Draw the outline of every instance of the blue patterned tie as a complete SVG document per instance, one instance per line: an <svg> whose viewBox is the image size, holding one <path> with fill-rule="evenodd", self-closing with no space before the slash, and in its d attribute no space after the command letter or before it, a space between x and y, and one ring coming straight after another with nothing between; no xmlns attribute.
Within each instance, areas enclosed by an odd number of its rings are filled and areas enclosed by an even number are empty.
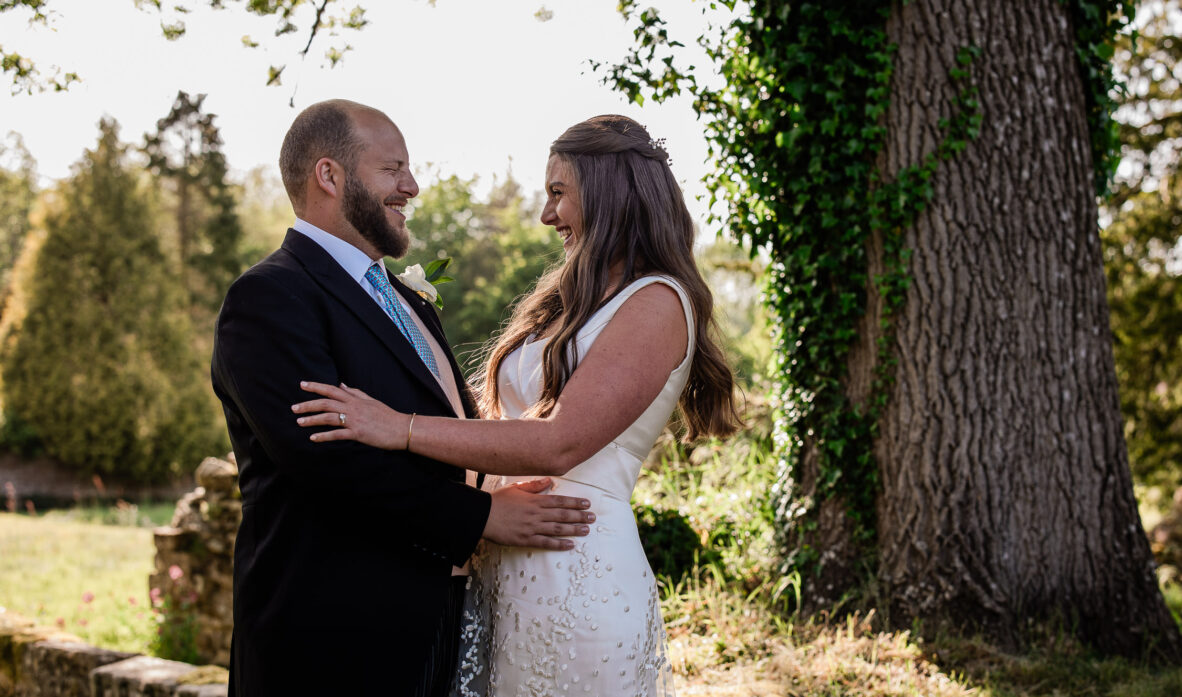
<svg viewBox="0 0 1182 697"><path fill-rule="evenodd" d="M440 376L439 369L432 351L426 340L395 295L395 291L387 278L384 268L380 262L375 262L366 272L365 277L378 291L382 297L387 314L391 317L403 334L410 342L423 362L438 379Z"/></svg>

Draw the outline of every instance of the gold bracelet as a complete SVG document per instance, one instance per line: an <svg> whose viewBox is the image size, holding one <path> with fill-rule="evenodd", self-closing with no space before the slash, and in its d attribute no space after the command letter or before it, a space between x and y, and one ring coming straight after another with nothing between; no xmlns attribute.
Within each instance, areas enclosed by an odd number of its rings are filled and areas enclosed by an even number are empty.
<svg viewBox="0 0 1182 697"><path fill-rule="evenodd" d="M412 413L409 421L408 426L406 446L405 450L410 451L411 447L411 437L413 428L413 424L416 413Z"/></svg>

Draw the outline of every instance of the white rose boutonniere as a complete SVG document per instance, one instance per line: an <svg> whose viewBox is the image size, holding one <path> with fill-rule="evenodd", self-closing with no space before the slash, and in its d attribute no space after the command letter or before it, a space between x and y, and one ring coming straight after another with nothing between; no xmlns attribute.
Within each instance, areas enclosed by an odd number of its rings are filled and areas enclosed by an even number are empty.
<svg viewBox="0 0 1182 697"><path fill-rule="evenodd" d="M420 264L408 265L402 273L396 276L402 283L428 301L434 303L437 308L442 309L443 303L436 286L453 281L453 277L442 275L451 263L452 259L448 257L430 262L425 270Z"/></svg>

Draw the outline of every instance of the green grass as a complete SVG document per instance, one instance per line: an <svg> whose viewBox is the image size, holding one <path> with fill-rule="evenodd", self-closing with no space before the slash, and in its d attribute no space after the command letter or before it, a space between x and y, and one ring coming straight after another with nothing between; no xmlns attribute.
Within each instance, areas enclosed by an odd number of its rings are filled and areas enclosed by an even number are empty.
<svg viewBox="0 0 1182 697"><path fill-rule="evenodd" d="M1173 615L1175 620L1182 630L1182 579L1173 578L1171 579L1163 580L1161 585L1163 596L1167 606Z"/></svg>
<svg viewBox="0 0 1182 697"><path fill-rule="evenodd" d="M59 519L87 523L151 528L166 525L171 521L176 507L176 501L162 502L143 502L136 504L121 501L114 505L108 505L93 503L61 509L54 509L44 512L44 518Z"/></svg>
<svg viewBox="0 0 1182 697"><path fill-rule="evenodd" d="M156 626L149 608L148 577L153 568L154 551L151 531L140 527L101 525L74 521L63 515L37 517L0 513L0 606L47 626L56 626L97 646L146 654Z"/></svg>

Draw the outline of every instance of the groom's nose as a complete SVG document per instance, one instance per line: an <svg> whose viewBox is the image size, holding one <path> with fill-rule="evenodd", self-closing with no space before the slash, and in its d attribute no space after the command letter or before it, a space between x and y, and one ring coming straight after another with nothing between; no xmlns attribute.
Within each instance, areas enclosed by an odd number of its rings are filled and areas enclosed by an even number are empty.
<svg viewBox="0 0 1182 697"><path fill-rule="evenodd" d="M399 184L399 193L404 195L407 199L415 197L419 194L419 187L412 173L407 171Z"/></svg>

